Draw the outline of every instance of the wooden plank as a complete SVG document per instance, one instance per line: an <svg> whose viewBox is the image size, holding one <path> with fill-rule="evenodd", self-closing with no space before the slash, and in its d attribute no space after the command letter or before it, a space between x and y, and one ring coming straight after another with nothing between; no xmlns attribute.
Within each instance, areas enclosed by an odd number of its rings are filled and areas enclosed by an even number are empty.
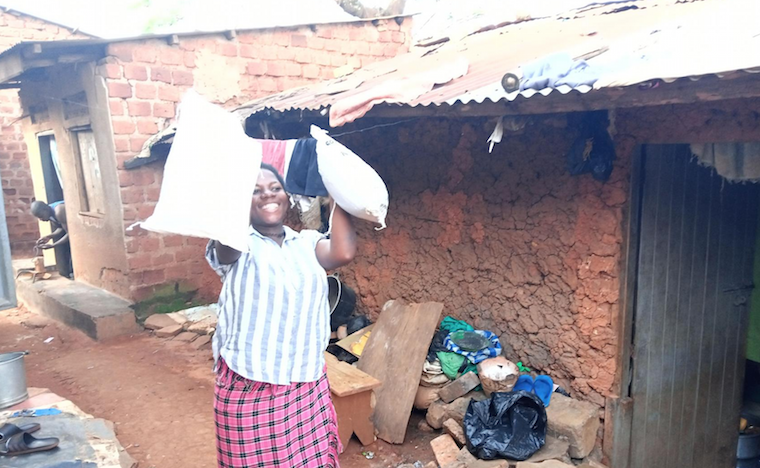
<svg viewBox="0 0 760 468"><path fill-rule="evenodd" d="M355 367L345 362L340 361L332 354L325 352L325 356L327 367L327 375L330 386L331 392L340 397L344 397L371 390L382 385L380 381Z"/></svg>
<svg viewBox="0 0 760 468"><path fill-rule="evenodd" d="M342 348L357 357L361 357L353 353L350 345L360 340L363 335L368 331L370 331L374 328L374 324L372 324L355 332L343 339L335 343L338 346Z"/></svg>
<svg viewBox="0 0 760 468"><path fill-rule="evenodd" d="M390 301L384 306L358 364L359 369L383 381L383 386L376 391L377 401L373 418L378 432L378 437L390 443L400 444L404 442L407 427L427 352L434 333L439 323L444 304L433 302L407 305L400 301Z"/></svg>

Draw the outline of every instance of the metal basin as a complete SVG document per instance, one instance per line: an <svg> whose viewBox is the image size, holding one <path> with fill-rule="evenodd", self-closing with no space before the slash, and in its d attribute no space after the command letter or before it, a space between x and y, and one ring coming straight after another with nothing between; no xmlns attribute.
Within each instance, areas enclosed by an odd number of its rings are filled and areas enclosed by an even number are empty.
<svg viewBox="0 0 760 468"><path fill-rule="evenodd" d="M0 354L0 409L6 408L17 404L24 401L28 398L24 360L24 356L29 352L15 352Z"/></svg>

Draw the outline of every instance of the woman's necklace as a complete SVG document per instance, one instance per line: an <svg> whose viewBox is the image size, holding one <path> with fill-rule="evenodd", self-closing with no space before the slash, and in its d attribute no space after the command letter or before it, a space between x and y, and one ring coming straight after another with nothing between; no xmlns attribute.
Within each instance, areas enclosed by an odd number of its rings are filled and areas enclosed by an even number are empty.
<svg viewBox="0 0 760 468"><path fill-rule="evenodd" d="M261 234L268 237L275 238L284 238L286 234L284 231L280 233L268 233L262 232Z"/></svg>

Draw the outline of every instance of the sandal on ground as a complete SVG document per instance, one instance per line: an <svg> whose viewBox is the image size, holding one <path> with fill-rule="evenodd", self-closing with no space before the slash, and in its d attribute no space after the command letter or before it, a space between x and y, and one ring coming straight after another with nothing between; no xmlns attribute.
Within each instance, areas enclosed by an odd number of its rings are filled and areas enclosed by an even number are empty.
<svg viewBox="0 0 760 468"><path fill-rule="evenodd" d="M36 423L28 424L19 426L9 423L0 426L0 444L2 444L16 434L24 432L29 433L37 432L40 428L40 424Z"/></svg>
<svg viewBox="0 0 760 468"><path fill-rule="evenodd" d="M38 439L26 432L22 432L14 435L0 446L0 455L14 456L50 450L58 446L59 442L59 438L42 438Z"/></svg>

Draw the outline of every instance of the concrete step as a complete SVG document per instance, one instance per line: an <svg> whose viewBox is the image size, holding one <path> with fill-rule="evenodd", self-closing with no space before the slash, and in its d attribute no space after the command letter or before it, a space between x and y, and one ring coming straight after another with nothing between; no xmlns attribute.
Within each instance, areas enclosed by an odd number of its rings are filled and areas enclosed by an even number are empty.
<svg viewBox="0 0 760 468"><path fill-rule="evenodd" d="M16 279L17 299L32 311L60 322L66 325L80 330L95 340L104 340L118 336L133 334L142 330L137 323L129 302L104 290L79 282L63 278L54 273L52 278L45 280L38 280L34 284L28 274ZM14 262L14 267L27 267L31 262Z"/></svg>

